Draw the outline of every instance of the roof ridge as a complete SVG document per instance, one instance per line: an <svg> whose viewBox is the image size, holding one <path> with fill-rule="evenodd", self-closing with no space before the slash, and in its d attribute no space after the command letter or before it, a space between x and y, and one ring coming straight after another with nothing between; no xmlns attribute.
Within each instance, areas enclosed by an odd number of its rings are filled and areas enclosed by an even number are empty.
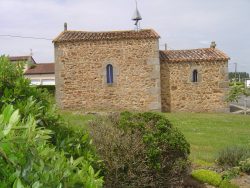
<svg viewBox="0 0 250 188"><path fill-rule="evenodd" d="M179 50L160 50L160 56L161 60L171 62L176 62L195 61L217 61L222 60L222 61L231 59L225 54L225 53L220 50L216 48L199 48L195 49Z"/></svg>
<svg viewBox="0 0 250 188"><path fill-rule="evenodd" d="M157 34L154 30L150 28L151 29L142 29L138 31L134 30L120 30L106 31L92 31L78 30L69 30L61 32L61 33L68 32L79 32L94 33L116 33L129 32L133 32L148 31L152 31L156 33Z"/></svg>
<svg viewBox="0 0 250 188"><path fill-rule="evenodd" d="M57 37L52 41L55 42L64 42L83 41L89 41L106 40L110 40L129 39L141 39L152 38L159 39L160 37L157 32L152 29L143 29L138 31L134 30L127 30L107 31L83 31L69 30L61 32L58 37Z"/></svg>
<svg viewBox="0 0 250 188"><path fill-rule="evenodd" d="M186 49L178 49L164 50L159 50L163 52L174 51L188 51L201 50L205 50L209 49L218 50L213 48L207 47L209 48L200 48Z"/></svg>

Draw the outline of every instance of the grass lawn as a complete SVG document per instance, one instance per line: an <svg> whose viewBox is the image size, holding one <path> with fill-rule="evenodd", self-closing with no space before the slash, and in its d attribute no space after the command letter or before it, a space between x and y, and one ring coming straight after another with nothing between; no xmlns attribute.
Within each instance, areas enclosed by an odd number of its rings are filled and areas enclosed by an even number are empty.
<svg viewBox="0 0 250 188"><path fill-rule="evenodd" d="M184 113L168 113L166 115L169 120L183 132L186 138L191 145L191 159L196 161L197 160L203 160L209 162L214 162L215 159L219 150L228 146L240 145L243 146L250 146L250 116L239 115L225 114L206 114Z"/></svg>
<svg viewBox="0 0 250 188"><path fill-rule="evenodd" d="M214 161L219 150L225 147L237 145L248 146L250 147L250 116L237 115L227 114L206 114L184 113L167 113L166 116L171 122L183 132L186 138L191 145L191 156L190 156L193 161L201 161L214 162ZM64 119L77 128L86 126L87 122L93 118L93 115L86 115L86 116L74 114L69 112L61 112Z"/></svg>

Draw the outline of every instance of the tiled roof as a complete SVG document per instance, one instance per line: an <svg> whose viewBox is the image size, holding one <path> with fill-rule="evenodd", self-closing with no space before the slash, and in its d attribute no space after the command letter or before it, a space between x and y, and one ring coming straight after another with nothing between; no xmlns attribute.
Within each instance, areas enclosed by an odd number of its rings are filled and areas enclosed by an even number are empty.
<svg viewBox="0 0 250 188"><path fill-rule="evenodd" d="M55 73L54 64L55 63L46 63L42 64L37 64L33 67L32 67L27 70L26 69L25 75L41 74L53 74Z"/></svg>
<svg viewBox="0 0 250 188"><path fill-rule="evenodd" d="M205 61L222 61L231 59L226 55L226 54L219 50L215 48L202 48L200 49L181 50L172 50L160 51L160 57L161 61L172 62L185 62L190 61L194 62Z"/></svg>
<svg viewBox="0 0 250 188"><path fill-rule="evenodd" d="M32 56L10 56L9 59L11 61L27 61L31 60L35 63L36 63L33 58Z"/></svg>
<svg viewBox="0 0 250 188"><path fill-rule="evenodd" d="M60 34L57 38L52 41L54 42L61 42L84 41L89 41L106 40L110 40L129 39L139 39L154 38L158 38L160 37L154 30L150 29L144 29L142 30L136 31L132 30L128 31L121 31L101 32L97 32L77 31L65 31Z"/></svg>

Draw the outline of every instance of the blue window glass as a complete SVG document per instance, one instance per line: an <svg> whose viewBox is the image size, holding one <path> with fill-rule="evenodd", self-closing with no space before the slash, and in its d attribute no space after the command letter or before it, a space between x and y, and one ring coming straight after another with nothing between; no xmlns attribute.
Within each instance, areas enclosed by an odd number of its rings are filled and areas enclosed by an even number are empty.
<svg viewBox="0 0 250 188"><path fill-rule="evenodd" d="M194 69L193 73L192 77L193 75L192 81L194 82L198 82L198 72L199 71L195 70Z"/></svg>
<svg viewBox="0 0 250 188"><path fill-rule="evenodd" d="M109 63L106 67L106 71L107 81L108 84L112 84L113 82L113 66L110 64Z"/></svg>

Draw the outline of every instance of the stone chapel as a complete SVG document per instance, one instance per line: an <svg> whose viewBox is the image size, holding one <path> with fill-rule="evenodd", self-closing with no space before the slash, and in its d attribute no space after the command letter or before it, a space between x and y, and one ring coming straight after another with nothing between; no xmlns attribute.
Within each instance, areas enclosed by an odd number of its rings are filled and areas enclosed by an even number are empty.
<svg viewBox="0 0 250 188"><path fill-rule="evenodd" d="M181 50L159 50L159 40L160 36L152 29L142 29L142 30L99 32L75 31L64 30L58 37L54 39L55 59L56 101L60 109L65 109L85 111L122 111L126 110L135 111L152 111L175 112L183 111L190 112L225 112L229 111L225 98L228 90L228 63L229 57L217 48L214 41L209 48Z"/></svg>

